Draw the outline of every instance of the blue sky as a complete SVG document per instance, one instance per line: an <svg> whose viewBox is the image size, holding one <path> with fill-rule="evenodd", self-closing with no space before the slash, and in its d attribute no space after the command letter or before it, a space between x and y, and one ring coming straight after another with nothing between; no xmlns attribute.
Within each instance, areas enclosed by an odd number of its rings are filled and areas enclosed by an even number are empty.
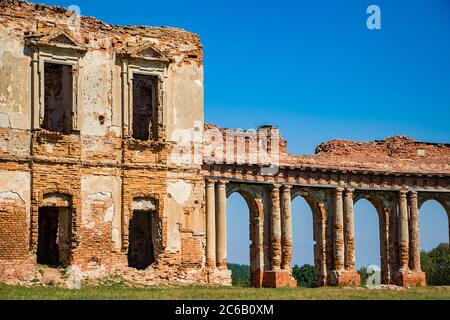
<svg viewBox="0 0 450 320"><path fill-rule="evenodd" d="M311 154L319 143L332 139L374 140L393 135L407 135L417 140L437 142L450 142L449 120L450 116L450 0L342 1L318 0L313 1L261 0L195 1L163 0L125 2L121 1L57 0L39 2L64 6L79 5L83 15L93 16L112 24L170 26L184 28L200 35L205 48L205 120L226 127L246 129L269 123L279 127L292 153ZM356 203L356 231L357 265L365 265L379 261L375 210L367 202ZM248 239L248 213L244 201L235 195L229 199L229 261L244 263L248 262L248 253L241 244ZM294 204L294 263L312 262L312 240L309 208L299 199ZM425 250L449 239L445 211L435 203L426 203L421 213L423 239L422 244ZM368 30L366 26L366 7L375 3L381 8L382 30Z"/></svg>

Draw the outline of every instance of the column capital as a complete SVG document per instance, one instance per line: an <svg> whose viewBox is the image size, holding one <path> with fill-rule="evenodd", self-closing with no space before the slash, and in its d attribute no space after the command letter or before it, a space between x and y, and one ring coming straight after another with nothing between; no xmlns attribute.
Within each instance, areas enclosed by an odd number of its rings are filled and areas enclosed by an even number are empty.
<svg viewBox="0 0 450 320"><path fill-rule="evenodd" d="M272 191L279 191L279 189L280 189L282 185L280 184L273 184L272 187Z"/></svg>
<svg viewBox="0 0 450 320"><path fill-rule="evenodd" d="M207 179L206 180L206 185L209 187L213 187L215 185L216 181L217 180Z"/></svg>
<svg viewBox="0 0 450 320"><path fill-rule="evenodd" d="M352 194L354 194L352 193L356 190L353 188L346 188L345 191L345 193L349 195Z"/></svg>
<svg viewBox="0 0 450 320"><path fill-rule="evenodd" d="M338 187L334 189L334 192L337 194L342 194L345 189L342 187Z"/></svg>
<svg viewBox="0 0 450 320"><path fill-rule="evenodd" d="M283 185L283 191L287 191L286 192L291 190L293 187L292 185Z"/></svg>
<svg viewBox="0 0 450 320"><path fill-rule="evenodd" d="M228 184L229 182L228 180L220 179L222 180L217 180L218 185L220 186Z"/></svg>
<svg viewBox="0 0 450 320"><path fill-rule="evenodd" d="M411 190L413 191L410 191L410 197L413 198L417 198L418 194L419 193L415 190Z"/></svg>
<svg viewBox="0 0 450 320"><path fill-rule="evenodd" d="M399 192L400 198L406 198L408 191L409 190L400 190Z"/></svg>

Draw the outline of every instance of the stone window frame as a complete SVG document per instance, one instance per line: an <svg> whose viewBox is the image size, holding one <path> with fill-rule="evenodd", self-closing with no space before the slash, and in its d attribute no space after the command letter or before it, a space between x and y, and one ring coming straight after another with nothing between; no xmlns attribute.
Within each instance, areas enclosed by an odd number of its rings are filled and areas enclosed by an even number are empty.
<svg viewBox="0 0 450 320"><path fill-rule="evenodd" d="M133 75L136 74L153 77L157 79L156 92L157 90L156 107L157 109L155 113L156 118L152 125L156 126L155 137L146 141L159 141L164 140L165 135L164 130L164 120L165 100L164 98L166 91L169 64L173 61L168 58L151 44L147 44L125 52L117 53L121 60L121 66L122 82L121 86L122 96L122 118L123 134L124 138L136 139L132 138L133 134ZM152 54L149 56L147 51L151 51Z"/></svg>
<svg viewBox="0 0 450 320"><path fill-rule="evenodd" d="M82 57L87 50L76 42L73 38L62 30L57 29L47 33L34 33L30 32L25 34L25 42L31 49L32 88L32 130L41 130L43 125L45 110L45 73L44 71L45 63L52 63L62 65L67 65L72 67L72 124L71 133L79 133L80 127L78 114L82 103L82 78L80 75L81 65L80 61Z"/></svg>

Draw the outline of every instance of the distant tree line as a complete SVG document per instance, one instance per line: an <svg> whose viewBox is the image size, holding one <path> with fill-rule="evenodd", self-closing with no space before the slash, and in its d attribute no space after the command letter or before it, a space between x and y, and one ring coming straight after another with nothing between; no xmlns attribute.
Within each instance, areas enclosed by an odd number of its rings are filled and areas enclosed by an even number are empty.
<svg viewBox="0 0 450 320"><path fill-rule="evenodd" d="M247 265L228 263L228 269L232 271L232 286L250 287L250 267ZM297 286L308 287L314 287L314 267L308 264L306 264L300 267L297 265L294 266L292 272L293 276L297 281Z"/></svg>
<svg viewBox="0 0 450 320"><path fill-rule="evenodd" d="M232 271L232 285L234 286L245 287L249 287L250 285L250 267L247 265L229 263L228 265L228 269Z"/></svg>

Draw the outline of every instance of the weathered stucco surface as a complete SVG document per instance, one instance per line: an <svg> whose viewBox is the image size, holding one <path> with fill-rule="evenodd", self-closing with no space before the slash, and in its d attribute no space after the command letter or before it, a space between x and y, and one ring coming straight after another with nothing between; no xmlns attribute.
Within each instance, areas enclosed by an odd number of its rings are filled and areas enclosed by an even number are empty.
<svg viewBox="0 0 450 320"><path fill-rule="evenodd" d="M417 142L405 137L394 137L372 142L331 141L318 146L316 154L303 156L288 154L286 142L275 127L266 126L247 132L204 125L203 102L203 50L198 36L180 29L161 27L112 26L90 17L79 17L63 8L28 3L22 0L2 0L0 4L0 177L0 282L29 282L36 278L37 261L50 257L58 263L70 267L69 287L77 287L76 279L103 276L115 272L132 282L143 284L231 284L230 272L227 268L227 197L236 192L243 196L249 208L250 268L252 285L273 287L296 285L291 272L292 249L291 200L300 196L305 198L313 211L315 249L315 278L317 286L355 284L360 282L354 261L353 203L365 197L375 206L380 217L382 282L404 285L424 285L425 276L420 267L420 241L417 215L422 204L431 199L438 200L450 215L450 145L446 144ZM138 75L151 78L151 93L136 94ZM56 71L46 87L45 65L66 66L62 77ZM45 119L65 123L64 129L46 128ZM136 132L142 124L150 125L148 138ZM142 123L133 124L134 108L138 110ZM43 236L42 230L53 230L48 238ZM61 116L62 105L70 111Z"/></svg>

